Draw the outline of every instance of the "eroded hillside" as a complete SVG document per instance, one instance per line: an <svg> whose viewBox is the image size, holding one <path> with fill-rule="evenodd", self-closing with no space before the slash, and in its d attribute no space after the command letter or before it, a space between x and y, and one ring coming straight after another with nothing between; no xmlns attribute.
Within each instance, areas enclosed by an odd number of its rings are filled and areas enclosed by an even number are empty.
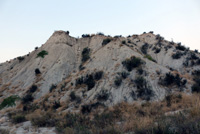
<svg viewBox="0 0 200 134"><path fill-rule="evenodd" d="M164 40L160 35L154 35L153 32L125 37L117 36L113 37L100 34L88 35L84 35L80 38L71 37L68 32L60 31L56 31L41 47L37 48L32 52L24 56L16 58L0 65L0 104L9 97L16 95L19 99L16 100L16 106L11 108L15 111L29 111L29 113L33 113L38 110L43 111L55 110L61 114L69 112L82 113L82 114L89 113L96 109L101 108L111 107L123 102L127 102L131 104L134 102L143 103L147 101L157 101L162 100L169 94L177 92L184 92L189 94L193 92L199 92L200 88L197 77L199 77L200 73L199 67L200 63L200 56L198 51L191 51L180 43L176 43ZM2 104L0 108L3 115L8 108Z"/></svg>

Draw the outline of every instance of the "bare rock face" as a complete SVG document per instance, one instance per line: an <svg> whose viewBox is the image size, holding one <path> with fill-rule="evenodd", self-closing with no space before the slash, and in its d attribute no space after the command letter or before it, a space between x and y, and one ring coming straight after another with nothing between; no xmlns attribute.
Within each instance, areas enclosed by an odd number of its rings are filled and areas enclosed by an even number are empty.
<svg viewBox="0 0 200 134"><path fill-rule="evenodd" d="M78 39L73 37L69 36L69 32L61 31L55 31L51 37L39 48L27 55L16 58L0 65L0 103L5 98L14 95L25 96L33 85L37 85L37 90L32 94L34 98L38 102L42 101L42 98L49 95L49 103L56 101L58 101L62 104L68 103L68 110L74 109L69 96L72 91L82 100L79 106L94 103L101 100L106 106L114 105L123 101L129 102L151 100L160 100L164 98L164 96L170 92L181 90L189 92L191 91L191 86L193 82L191 74L193 70L198 69L199 65L195 64L191 65L193 60L187 60L193 54L195 54L198 61L199 55L185 48L182 50L177 49L178 44L164 40L164 38L159 35L155 35L151 33L147 33L140 35L135 35L127 37L110 37L102 35L94 35ZM179 74L182 80L188 81L182 86L171 85L163 86L160 82L163 77L170 72L173 74ZM140 59L142 63L141 65L135 66L130 63L131 57L135 57ZM47 53L42 56L38 56L43 50ZM133 66L131 70L128 70L125 64L128 66ZM100 71L102 74L101 78L97 78ZM38 69L40 73L35 73L36 69Z"/></svg>

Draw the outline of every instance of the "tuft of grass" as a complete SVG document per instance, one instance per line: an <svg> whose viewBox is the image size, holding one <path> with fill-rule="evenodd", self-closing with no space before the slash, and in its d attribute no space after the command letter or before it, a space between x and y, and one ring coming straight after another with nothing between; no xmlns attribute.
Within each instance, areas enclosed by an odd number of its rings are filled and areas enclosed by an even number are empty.
<svg viewBox="0 0 200 134"><path fill-rule="evenodd" d="M145 55L144 58L148 58L147 59L156 63L157 63L156 60L151 57L151 55Z"/></svg>
<svg viewBox="0 0 200 134"><path fill-rule="evenodd" d="M9 97L4 99L3 101L0 105L0 110L6 107L11 107L16 105L15 102L15 101L20 100L20 97L16 96L17 95L13 95Z"/></svg>

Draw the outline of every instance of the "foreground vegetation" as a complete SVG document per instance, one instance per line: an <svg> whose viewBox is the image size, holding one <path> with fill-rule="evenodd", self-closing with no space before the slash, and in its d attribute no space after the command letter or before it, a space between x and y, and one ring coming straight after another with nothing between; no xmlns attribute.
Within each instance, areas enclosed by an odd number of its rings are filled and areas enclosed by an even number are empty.
<svg viewBox="0 0 200 134"><path fill-rule="evenodd" d="M125 102L119 104L112 107L106 107L102 104L98 103L90 105L91 110L88 110L89 105L87 106L82 106L82 109L80 109L80 113L60 113L62 106L56 110L55 108L43 109L32 104L32 109L34 106L34 109L14 111L9 113L9 117L13 123L20 123L25 121L30 120L34 126L41 127L56 127L57 133L84 134L122 134L130 132L134 132L137 134L200 134L200 94L195 94L189 95L181 93L177 93L166 96L164 100L159 102L147 102L140 104L136 103L132 104L129 104Z"/></svg>

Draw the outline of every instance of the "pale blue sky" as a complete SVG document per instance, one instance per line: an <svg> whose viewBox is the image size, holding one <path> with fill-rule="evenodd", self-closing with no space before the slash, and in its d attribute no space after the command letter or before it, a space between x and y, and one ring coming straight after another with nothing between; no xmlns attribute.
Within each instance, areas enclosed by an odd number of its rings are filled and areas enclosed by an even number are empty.
<svg viewBox="0 0 200 134"><path fill-rule="evenodd" d="M15 57L24 55L33 50L37 46L41 46L51 35L56 30L69 30L71 36L78 37L85 33L93 33L102 32L107 35L121 35L125 36L135 34L140 34L144 32L154 31L155 34L160 34L168 40L172 39L176 42L181 42L192 49L200 49L200 0L101 0L97 1L93 0L38 0L0 0L0 63Z"/></svg>

